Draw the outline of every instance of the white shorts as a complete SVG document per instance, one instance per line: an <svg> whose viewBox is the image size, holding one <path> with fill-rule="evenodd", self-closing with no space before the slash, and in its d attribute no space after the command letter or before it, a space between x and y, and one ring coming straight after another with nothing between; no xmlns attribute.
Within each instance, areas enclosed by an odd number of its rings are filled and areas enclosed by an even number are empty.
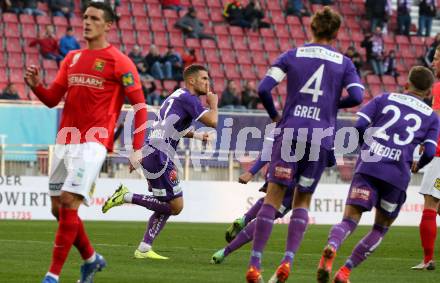
<svg viewBox="0 0 440 283"><path fill-rule="evenodd" d="M94 183L101 169L103 162L105 161L107 150L102 144L94 142L79 144L66 144L68 145L59 144L55 145L55 149L51 161L51 170L49 180L49 192L50 196L61 196L61 191L65 191L80 195L84 197L84 204L88 205L94 191Z"/></svg>
<svg viewBox="0 0 440 283"><path fill-rule="evenodd" d="M440 199L440 157L434 157L434 159L428 164L424 174L421 186L420 193L424 195L430 195L438 199Z"/></svg>

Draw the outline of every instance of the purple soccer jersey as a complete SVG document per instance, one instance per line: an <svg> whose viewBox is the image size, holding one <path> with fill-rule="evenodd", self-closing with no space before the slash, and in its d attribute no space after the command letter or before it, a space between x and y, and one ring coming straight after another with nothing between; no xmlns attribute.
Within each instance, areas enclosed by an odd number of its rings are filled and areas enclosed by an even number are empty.
<svg viewBox="0 0 440 283"><path fill-rule="evenodd" d="M357 113L360 119L364 119L371 125L367 131L371 131L364 136L372 136L366 139L361 148L361 153L356 166L355 172L369 175L382 180L402 190L406 190L410 179L410 169L413 159L413 154L417 145L427 143L437 144L439 122L437 114L427 105L422 101L414 96L408 94L392 93L387 93L376 97L366 105Z"/></svg>
<svg viewBox="0 0 440 283"><path fill-rule="evenodd" d="M169 153L168 150L162 151L164 144L171 146L170 150L176 150L178 144L180 139L195 120L196 121L208 110L203 107L197 95L192 95L188 90L181 88L170 95L163 103L158 113L147 140L149 144L165 153ZM174 156L168 156L172 158Z"/></svg>
<svg viewBox="0 0 440 283"><path fill-rule="evenodd" d="M363 89L360 79L351 60L329 46L314 44L307 45L287 51L278 58L266 74L280 83L286 76L287 80L287 97L279 128L294 128L293 140L319 145L329 151L333 148L336 118L338 107L343 88L359 87ZM298 129L307 129L307 139L298 136ZM326 136L321 132L327 129Z"/></svg>

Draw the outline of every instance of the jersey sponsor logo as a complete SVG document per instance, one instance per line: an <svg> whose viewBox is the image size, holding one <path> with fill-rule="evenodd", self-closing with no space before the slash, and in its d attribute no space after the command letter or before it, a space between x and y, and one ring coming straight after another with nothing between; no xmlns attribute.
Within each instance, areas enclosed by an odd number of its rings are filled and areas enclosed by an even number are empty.
<svg viewBox="0 0 440 283"><path fill-rule="evenodd" d="M93 69L100 72L102 72L105 66L106 62L105 60L101 59L99 59L99 58L95 60Z"/></svg>
<svg viewBox="0 0 440 283"><path fill-rule="evenodd" d="M69 67L73 67L78 61L81 55L81 51L80 53L77 53L73 56L71 64L70 63Z"/></svg>
<svg viewBox="0 0 440 283"><path fill-rule="evenodd" d="M365 188L353 187L350 194L350 199L358 199L368 201L371 193L369 189Z"/></svg>
<svg viewBox="0 0 440 283"><path fill-rule="evenodd" d="M342 64L343 60L343 55L341 54L320 46L307 46L303 47L298 48L296 53L296 57L309 58L314 58L326 60L337 64Z"/></svg>
<svg viewBox="0 0 440 283"><path fill-rule="evenodd" d="M412 96L404 94L396 93L391 93L388 97L389 100L405 105L428 116L430 116L431 115L433 111L431 107L430 107L422 101Z"/></svg>
<svg viewBox="0 0 440 283"><path fill-rule="evenodd" d="M440 178L436 178L434 186L434 188L440 191Z"/></svg>
<svg viewBox="0 0 440 283"><path fill-rule="evenodd" d="M104 85L105 79L103 78L98 77L86 74L72 74L68 76L68 83L69 87L72 86L82 86L94 88L99 89L104 89Z"/></svg>
<svg viewBox="0 0 440 283"><path fill-rule="evenodd" d="M275 169L274 175L276 178L289 180L292 179L292 170L293 169L279 166L276 166Z"/></svg>
<svg viewBox="0 0 440 283"><path fill-rule="evenodd" d="M175 186L179 184L179 181L177 172L174 168L170 173L169 175L169 179L171 183Z"/></svg>
<svg viewBox="0 0 440 283"><path fill-rule="evenodd" d="M135 82L134 81L134 77L132 73L130 72L123 74L122 77L122 83L124 87L126 87L133 86Z"/></svg>

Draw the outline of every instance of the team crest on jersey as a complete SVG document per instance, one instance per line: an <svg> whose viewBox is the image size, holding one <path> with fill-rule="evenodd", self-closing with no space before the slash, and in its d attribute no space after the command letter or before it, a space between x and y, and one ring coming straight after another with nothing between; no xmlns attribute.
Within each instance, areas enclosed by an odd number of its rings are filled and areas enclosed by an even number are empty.
<svg viewBox="0 0 440 283"><path fill-rule="evenodd" d="M365 188L354 187L351 191L350 195L350 199L358 199L368 201L370 197L370 190L369 190Z"/></svg>
<svg viewBox="0 0 440 283"><path fill-rule="evenodd" d="M180 183L179 182L177 171L174 169L170 172L169 176L170 182L175 186Z"/></svg>
<svg viewBox="0 0 440 283"><path fill-rule="evenodd" d="M435 189L440 190L440 178L437 178L435 182L434 187Z"/></svg>
<svg viewBox="0 0 440 283"><path fill-rule="evenodd" d="M93 69L100 72L102 72L105 66L106 61L102 59L99 59L99 58L95 60Z"/></svg>
<svg viewBox="0 0 440 283"><path fill-rule="evenodd" d="M81 52L77 53L73 56L72 61L69 67L71 67L75 65L78 61L81 55Z"/></svg>
<svg viewBox="0 0 440 283"><path fill-rule="evenodd" d="M123 74L122 79L122 83L124 87L126 87L133 86L134 84L134 77L132 73L130 72Z"/></svg>
<svg viewBox="0 0 440 283"><path fill-rule="evenodd" d="M274 175L276 178L290 180L292 177L292 170L293 169L279 166L276 166L275 169Z"/></svg>

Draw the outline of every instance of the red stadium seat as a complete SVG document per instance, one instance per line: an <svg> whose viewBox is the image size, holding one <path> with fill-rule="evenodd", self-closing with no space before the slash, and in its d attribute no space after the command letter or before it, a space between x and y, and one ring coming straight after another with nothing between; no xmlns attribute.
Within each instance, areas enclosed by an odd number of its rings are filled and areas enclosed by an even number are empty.
<svg viewBox="0 0 440 283"><path fill-rule="evenodd" d="M8 38L6 41L6 50L9 52L14 52L21 51L21 48L20 39L16 38Z"/></svg>
<svg viewBox="0 0 440 283"><path fill-rule="evenodd" d="M154 35L154 44L158 45L159 46L167 46L168 44L167 33L163 32L155 32Z"/></svg>
<svg viewBox="0 0 440 283"><path fill-rule="evenodd" d="M276 39L274 38L267 38L263 41L264 49L267 51L274 51L279 52L278 44L276 43Z"/></svg>
<svg viewBox="0 0 440 283"><path fill-rule="evenodd" d="M294 46L290 41L288 38L281 38L280 40L279 38L280 48L282 52L284 52L293 48Z"/></svg>
<svg viewBox="0 0 440 283"><path fill-rule="evenodd" d="M215 41L208 39L203 39L202 41L202 45L204 49L216 49L217 47Z"/></svg>
<svg viewBox="0 0 440 283"><path fill-rule="evenodd" d="M9 52L8 55L8 63L7 65L11 68L22 68L24 65L22 54L20 51L20 53L14 52Z"/></svg>
<svg viewBox="0 0 440 283"><path fill-rule="evenodd" d="M2 19L4 23L18 23L18 19L16 14L10 13L3 13L2 15Z"/></svg>
<svg viewBox="0 0 440 283"><path fill-rule="evenodd" d="M379 76L375 75L367 75L366 78L367 83L369 84L373 84L380 85L381 83Z"/></svg>
<svg viewBox="0 0 440 283"><path fill-rule="evenodd" d="M137 31L145 31L150 30L147 17L135 17L134 20L134 24L136 28Z"/></svg>
<svg viewBox="0 0 440 283"><path fill-rule="evenodd" d="M237 50L236 53L236 57L239 64L252 64L251 58L248 56L250 55L248 51L242 50Z"/></svg>
<svg viewBox="0 0 440 283"><path fill-rule="evenodd" d="M0 52L0 68L5 68L7 64L7 61L6 54L2 52Z"/></svg>
<svg viewBox="0 0 440 283"><path fill-rule="evenodd" d="M44 59L43 62L43 68L46 70L52 69L53 70L57 70L58 68L57 63L56 65L56 61L52 60L50 60Z"/></svg>
<svg viewBox="0 0 440 283"><path fill-rule="evenodd" d="M256 75L253 69L252 65L245 64L241 64L240 66L242 77L243 78L247 80L254 80L256 79Z"/></svg>
<svg viewBox="0 0 440 283"><path fill-rule="evenodd" d="M216 49L204 49L205 57L208 63L220 63L220 58L219 60L218 54Z"/></svg>
<svg viewBox="0 0 440 283"><path fill-rule="evenodd" d="M132 29L132 24L131 17L127 16L123 16L119 18L118 24L119 28L124 29Z"/></svg>
<svg viewBox="0 0 440 283"><path fill-rule="evenodd" d="M36 16L36 21L39 26L40 26L40 30L43 25L45 26L51 24L51 18L46 16Z"/></svg>
<svg viewBox="0 0 440 283"><path fill-rule="evenodd" d="M68 26L68 23L66 18L64 17L53 17L53 23L56 27L61 26Z"/></svg>
<svg viewBox="0 0 440 283"><path fill-rule="evenodd" d="M126 44L135 44L136 42L136 38L134 33L131 29L129 30L121 30L122 40L123 43Z"/></svg>
<svg viewBox="0 0 440 283"><path fill-rule="evenodd" d="M236 63L235 57L232 50L224 49L222 50L221 51L221 56L220 56L222 64L223 63Z"/></svg>
<svg viewBox="0 0 440 283"><path fill-rule="evenodd" d="M262 65L266 67L268 63L267 58L266 60L265 52L261 51L253 51L252 54L251 58L254 64L257 65Z"/></svg>
<svg viewBox="0 0 440 283"><path fill-rule="evenodd" d="M177 32L169 32L170 42L173 46L180 47L186 46L185 45L183 39L182 33L179 31Z"/></svg>
<svg viewBox="0 0 440 283"><path fill-rule="evenodd" d="M150 44L151 46L152 40L150 36L150 32L144 31L138 31L137 36L137 41L140 46L144 48L148 48Z"/></svg>
<svg viewBox="0 0 440 283"><path fill-rule="evenodd" d="M217 78L224 79L225 77L225 75L222 68L220 64L210 63L209 66L209 73L211 77L215 80Z"/></svg>
<svg viewBox="0 0 440 283"><path fill-rule="evenodd" d="M214 31L216 35L228 35L229 33L228 28L227 30L227 26L221 25L218 25L214 26Z"/></svg>
<svg viewBox="0 0 440 283"><path fill-rule="evenodd" d="M206 4L208 4L205 6L212 8L222 8L222 6L220 2L218 1L220 0L206 0Z"/></svg>
<svg viewBox="0 0 440 283"><path fill-rule="evenodd" d="M219 34L217 44L218 44L218 48L223 49L232 49L231 46L229 38L229 36L220 36Z"/></svg>
<svg viewBox="0 0 440 283"><path fill-rule="evenodd" d="M276 37L278 37L280 39L289 38L291 37L289 27L286 25L276 25L275 27L275 31Z"/></svg>
<svg viewBox="0 0 440 283"><path fill-rule="evenodd" d="M7 22L9 23L5 23L4 30L4 34L6 37L7 38L19 38L20 36L19 24L17 23Z"/></svg>
<svg viewBox="0 0 440 283"><path fill-rule="evenodd" d="M189 48L200 49L200 40L198 39L191 38L187 38L185 41L185 46Z"/></svg>
<svg viewBox="0 0 440 283"><path fill-rule="evenodd" d="M232 36L232 44L234 49L237 50L247 50L249 49L242 36Z"/></svg>
<svg viewBox="0 0 440 283"><path fill-rule="evenodd" d="M8 82L8 76L6 70L6 68L0 68L0 83L4 84ZM3 88L2 89L3 91Z"/></svg>
<svg viewBox="0 0 440 283"><path fill-rule="evenodd" d="M266 74L268 70L268 67L263 65L257 65L256 67L257 75L258 79L262 79Z"/></svg>
<svg viewBox="0 0 440 283"><path fill-rule="evenodd" d="M23 69L21 68L11 68L9 69L10 73L9 78L11 82L16 83L22 83L23 81L24 74L23 73Z"/></svg>
<svg viewBox="0 0 440 283"><path fill-rule="evenodd" d="M177 20L178 19L178 15L176 11L168 9L165 9L163 10L164 18L169 19L173 19Z"/></svg>
<svg viewBox="0 0 440 283"><path fill-rule="evenodd" d="M164 32L166 31L165 25L164 24L162 18L150 18L150 23L151 29L155 32L159 31Z"/></svg>
<svg viewBox="0 0 440 283"><path fill-rule="evenodd" d="M18 93L21 100L29 100L29 98L27 94L27 89L25 84L22 80L21 84L20 82L16 82L15 85L15 87Z"/></svg>
<svg viewBox="0 0 440 283"><path fill-rule="evenodd" d="M32 65L40 66L39 54L28 54L27 52L26 56L25 67Z"/></svg>
<svg viewBox="0 0 440 283"><path fill-rule="evenodd" d="M148 16L151 18L162 18L162 10L159 4L148 3L147 8ZM133 5L133 15L146 15L146 13L144 11L142 14L142 8L138 7L136 9ZM139 4L138 6L140 6Z"/></svg>
<svg viewBox="0 0 440 283"><path fill-rule="evenodd" d="M241 78L241 74L238 72L236 64L225 64L225 70L226 78L231 79L239 79Z"/></svg>
<svg viewBox="0 0 440 283"><path fill-rule="evenodd" d="M131 16L130 9L129 10L129 5L128 1L121 1L121 5L118 7L117 12L122 16Z"/></svg>
<svg viewBox="0 0 440 283"><path fill-rule="evenodd" d="M19 19L22 24L24 23L31 24L35 24L35 21L34 16L26 14L20 14L19 17Z"/></svg>
<svg viewBox="0 0 440 283"><path fill-rule="evenodd" d="M260 33L262 37L267 38L271 38L275 37L275 33L272 29L264 28L262 29L260 29Z"/></svg>
<svg viewBox="0 0 440 283"><path fill-rule="evenodd" d="M271 65L280 55L280 53L278 52L267 52L267 56L270 63Z"/></svg>
<svg viewBox="0 0 440 283"><path fill-rule="evenodd" d="M385 88L387 88L391 86L392 87L394 87L396 85L396 81L394 77L393 76L385 75L383 76L382 77L382 81L385 86Z"/></svg>
<svg viewBox="0 0 440 283"><path fill-rule="evenodd" d="M30 38L32 39L37 38L37 32L35 24L22 24L22 37L25 38Z"/></svg>

